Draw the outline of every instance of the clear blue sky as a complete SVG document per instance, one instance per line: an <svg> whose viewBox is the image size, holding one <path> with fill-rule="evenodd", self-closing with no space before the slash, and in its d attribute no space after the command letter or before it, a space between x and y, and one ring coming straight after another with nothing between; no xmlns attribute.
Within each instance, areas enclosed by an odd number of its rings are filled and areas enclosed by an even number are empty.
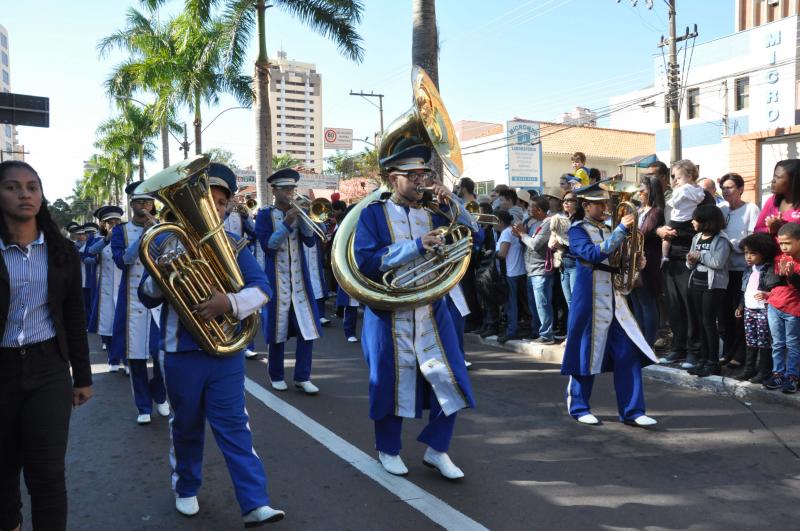
<svg viewBox="0 0 800 531"><path fill-rule="evenodd" d="M437 0L437 14L440 31L440 89L452 118L502 122L515 116L538 120L551 120L578 105L598 109L608 104L609 97L653 84L653 55L661 53L655 45L668 28L665 0L655 0L654 10L647 9L643 0L634 8L625 0ZM44 177L46 194L51 200L69 195L75 180L82 175L82 164L93 152L94 128L114 111L101 85L119 56L100 61L95 47L100 38L123 26L125 9L139 4L131 0L31 0L0 10L0 23L9 31L12 92L49 96L51 109L50 129L20 128L20 140L30 152L27 159ZM362 98L349 96L349 90L383 92L386 124L410 106L411 0L368 0L360 29L366 51L364 63L356 64L341 57L332 43L312 33L277 9L267 10L268 49L272 57L282 47L292 59L316 64L323 78L323 126L353 128L355 138L366 138L379 129L378 110ZM698 24L702 43L734 32L734 0L677 0L679 34L686 25ZM222 147L233 151L240 166L253 164L253 119L249 110L235 110L225 113L204 133L204 148ZM205 110L205 122L236 102L225 98L219 107ZM173 141L171 157L174 162L182 155ZM150 173L160 168L160 160L147 166ZM175 10L183 0L173 0L170 9ZM190 122L188 111L181 114Z"/></svg>

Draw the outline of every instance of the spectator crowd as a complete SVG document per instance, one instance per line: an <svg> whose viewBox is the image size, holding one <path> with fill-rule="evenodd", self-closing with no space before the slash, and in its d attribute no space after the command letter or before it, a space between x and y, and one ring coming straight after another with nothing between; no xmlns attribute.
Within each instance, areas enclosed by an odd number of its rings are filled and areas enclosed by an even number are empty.
<svg viewBox="0 0 800 531"><path fill-rule="evenodd" d="M720 374L788 393L797 392L800 359L800 159L779 161L772 177L772 194L762 206L743 200L745 181L738 173L728 173L716 179L699 177L697 166L687 159L678 161L671 166L655 161L639 176L638 191L634 196L646 264L637 277L627 299L646 341L661 353L660 363L678 367L700 378ZM462 177L456 191L464 201L477 201L482 212L496 215L496 224L483 223L483 237L475 247L472 262L461 284L471 312L466 319L465 332L497 337L499 343L520 339L548 345L564 340L577 262L569 248L569 226L584 216L581 194L601 180L598 172L585 166L586 156L577 152L572 158L573 172L561 176L559 193L542 195L498 185L488 196L476 196L474 181Z"/></svg>

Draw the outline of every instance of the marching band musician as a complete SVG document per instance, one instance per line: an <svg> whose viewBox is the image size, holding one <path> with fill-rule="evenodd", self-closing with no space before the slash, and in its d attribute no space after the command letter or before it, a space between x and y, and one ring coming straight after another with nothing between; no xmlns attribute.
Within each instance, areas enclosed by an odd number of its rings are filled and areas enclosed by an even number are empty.
<svg viewBox="0 0 800 531"><path fill-rule="evenodd" d="M282 169L272 174L267 180L272 187L276 205L259 210L255 225L256 235L265 254L265 270L276 296L270 300L262 313L262 324L266 340L269 346L269 375L272 387L280 391L287 390L287 385L284 379L284 352L286 340L296 335L294 380L295 386L308 394L315 394L320 391L310 380L312 360L313 341L320 337L319 309L313 296L308 265L301 246L313 246L315 237L310 226L298 218L298 211L291 204L300 175L294 169Z"/></svg>
<svg viewBox="0 0 800 531"><path fill-rule="evenodd" d="M168 416L169 412L157 348L158 330L150 311L138 300L137 290L145 269L139 257L139 241L144 231L157 223L154 216L154 199L151 195L133 193L139 182L131 182L125 189L132 213L131 221L117 225L113 229L110 244L114 261L122 273L115 312L110 356L111 360L124 358L128 360L133 397L138 410L137 424L143 425L151 423L152 403L156 402L159 415ZM153 356L153 379L148 379L147 359Z"/></svg>
<svg viewBox="0 0 800 531"><path fill-rule="evenodd" d="M343 307L343 328L344 334L348 342L353 343L359 342L356 333L358 318L358 310L360 303L354 298L348 294L339 285L337 288L336 303L337 307Z"/></svg>
<svg viewBox="0 0 800 531"><path fill-rule="evenodd" d="M475 406L471 387L450 312L445 301L439 301L410 310L384 311L366 307L362 337L364 354L370 369L370 416L374 422L378 459L385 470L396 475L408 474L408 470L400 457L403 418L420 418L424 407L430 407L430 419L417 439L428 446L423 458L424 465L436 468L447 479L458 479L465 475L451 460L447 453L454 429L457 410ZM423 195L416 189L431 177L431 149L425 145L416 145L396 152L380 161L394 191L390 197L367 206L361 213L355 233L354 248L358 269L372 280L379 280L387 270L398 266L413 267L426 253L440 244L440 236L433 229L450 223L444 217L430 214L419 206ZM449 190L440 184L434 184L433 189L442 206L447 198L457 202ZM470 214L463 209L459 221L477 231Z"/></svg>
<svg viewBox="0 0 800 531"><path fill-rule="evenodd" d="M201 349L179 319L177 311L168 304L163 304L161 314L160 350L165 351L164 372L174 416L170 424L172 441L173 487L176 498L176 509L187 517L199 513L197 496L202 480L202 465L206 418L210 424L218 445L225 458L246 528L283 520L284 512L270 507L267 492L267 480L262 461L254 450L244 399L244 353L227 357L213 356ZM238 319L243 319L257 311L271 298L272 292L268 279L250 252L245 247L237 254L237 262L244 281L244 288L237 293L223 293L217 290L208 301L196 306L195 310L201 319L211 320L232 310ZM211 194L220 219L224 217L226 205L237 188L235 175L226 165L211 163L208 169ZM146 272L139 291L140 300L147 306L153 308L165 302L162 291ZM179 244L176 237L164 234L154 242L160 251L177 250ZM234 250L240 238L229 232Z"/></svg>
<svg viewBox="0 0 800 531"><path fill-rule="evenodd" d="M95 258L88 253L89 249L98 239L96 235L100 228L95 222L89 222L81 226L86 240L81 252L81 256L85 273L85 282L83 288L84 300L86 309L87 329L89 333L96 333L96 328L92 328L92 324L89 318L92 312L93 304L97 290L97 268Z"/></svg>
<svg viewBox="0 0 800 531"><path fill-rule="evenodd" d="M226 231L234 234L239 238L246 238L251 242L255 240L254 223L245 205L238 203L234 200L230 200L226 208L224 220L223 224ZM244 351L245 357L249 359L256 357L254 341L252 341Z"/></svg>
<svg viewBox="0 0 800 531"><path fill-rule="evenodd" d="M97 264L98 275L96 292L89 319L89 329L94 330L101 337L103 348L108 351L109 372L117 372L124 360L117 357L112 358L111 341L116 304L122 272L114 262L112 250L109 245L113 228L121 222L123 211L120 207L108 205L99 208L95 211L94 215L101 224L101 237L96 239L88 248L87 253L94 258Z"/></svg>
<svg viewBox="0 0 800 531"><path fill-rule="evenodd" d="M569 231L570 252L578 259L577 278L569 314L568 332L561 373L570 376L567 388L567 403L569 414L582 424L595 425L600 422L591 412L589 403L595 374L613 371L620 422L639 427L656 425L656 420L646 415L641 370L642 365L657 362L655 355L643 336L628 306L624 295L613 286L613 271L607 259L622 243L633 226L634 218L631 214L622 217L619 225L612 230L606 223L609 195L599 188L587 190L579 196L584 202L585 218L574 223ZM642 270L644 259L643 255L638 266Z"/></svg>
<svg viewBox="0 0 800 531"><path fill-rule="evenodd" d="M302 245L305 256L305 261L308 266L313 296L318 308L318 312L320 316L320 324L324 326L330 323L330 319L325 316L325 301L328 291L327 284L325 280L323 265L324 253L323 245L327 242L323 242L320 237L314 234L314 244L311 246ZM326 226L321 223L321 227L327 235Z"/></svg>

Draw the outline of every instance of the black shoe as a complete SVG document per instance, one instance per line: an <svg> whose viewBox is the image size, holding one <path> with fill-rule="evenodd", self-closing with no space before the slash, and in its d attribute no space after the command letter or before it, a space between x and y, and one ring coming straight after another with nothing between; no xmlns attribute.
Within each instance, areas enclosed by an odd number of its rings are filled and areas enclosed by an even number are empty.
<svg viewBox="0 0 800 531"><path fill-rule="evenodd" d="M758 371L752 378L748 379L750 383L759 384L763 383L770 375L770 373Z"/></svg>
<svg viewBox="0 0 800 531"><path fill-rule="evenodd" d="M782 374L778 372L773 372L771 376L766 379L762 382L763 387L770 390L775 390L783 387L785 382Z"/></svg>
<svg viewBox="0 0 800 531"><path fill-rule="evenodd" d="M751 380L756 374L756 370L751 368L747 368L733 378L739 381L753 381ZM759 384L760 382L754 382Z"/></svg>
<svg viewBox="0 0 800 531"><path fill-rule="evenodd" d="M718 363L714 362L708 362L699 367L695 369L693 373L691 368L688 372L695 375L699 377L706 377L714 375L719 375L721 371Z"/></svg>
<svg viewBox="0 0 800 531"><path fill-rule="evenodd" d="M497 335L499 334L499 330L495 327L488 327L485 329L479 334L481 338L486 338L493 335Z"/></svg>
<svg viewBox="0 0 800 531"><path fill-rule="evenodd" d="M685 353L673 351L668 354L668 355L663 357L659 359L659 364L666 364L682 362L687 358Z"/></svg>
<svg viewBox="0 0 800 531"><path fill-rule="evenodd" d="M791 376L786 377L785 381L782 387L782 392L786 394L793 394L797 392L798 388L798 377L793 375L789 375Z"/></svg>
<svg viewBox="0 0 800 531"><path fill-rule="evenodd" d="M503 334L497 338L498 343L503 344L510 340L513 340L520 339L520 336L516 334Z"/></svg>

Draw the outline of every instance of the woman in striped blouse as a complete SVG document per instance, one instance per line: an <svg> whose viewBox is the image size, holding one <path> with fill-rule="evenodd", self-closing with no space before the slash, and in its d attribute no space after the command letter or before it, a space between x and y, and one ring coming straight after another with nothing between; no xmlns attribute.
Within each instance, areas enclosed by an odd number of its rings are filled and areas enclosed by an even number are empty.
<svg viewBox="0 0 800 531"><path fill-rule="evenodd" d="M67 506L64 462L71 408L85 403L92 395L90 366L82 297L81 262L77 250L60 232L50 216L43 195L40 177L30 165L19 161L0 162L0 333L0 530L21 530L21 513L20 472L22 472L31 498L31 513L34 529L66 530Z"/></svg>

